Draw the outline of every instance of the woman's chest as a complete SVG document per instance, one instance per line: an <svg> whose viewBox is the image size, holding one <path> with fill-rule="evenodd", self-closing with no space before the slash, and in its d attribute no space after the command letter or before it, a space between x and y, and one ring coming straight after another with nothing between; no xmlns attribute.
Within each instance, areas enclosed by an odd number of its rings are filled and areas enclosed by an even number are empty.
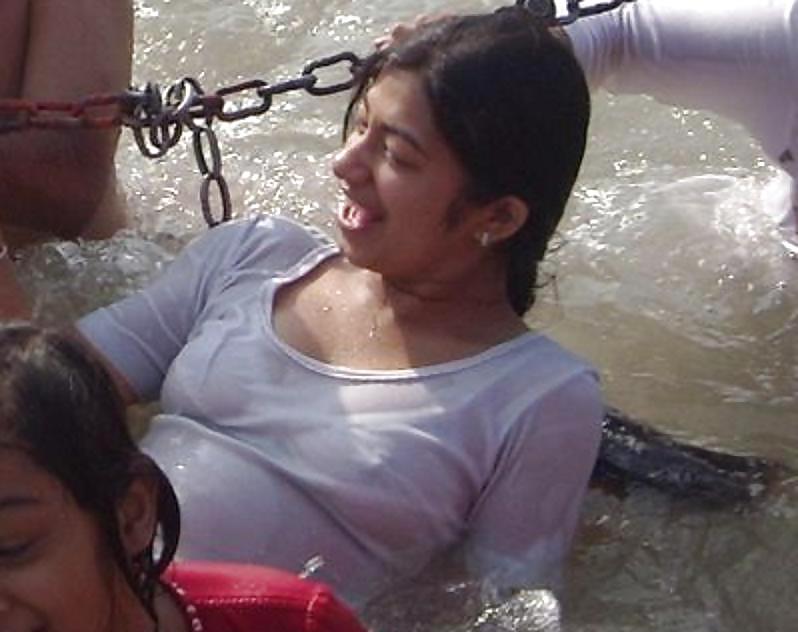
<svg viewBox="0 0 798 632"><path fill-rule="evenodd" d="M432 479L443 497L451 497L454 490L468 490L463 500L483 485L486 474L492 468L500 439L493 406L479 395L478 389L455 373L426 377L398 377L339 374L292 355L246 315L233 313L206 323L180 354L169 371L161 398L164 413L180 415L210 426L256 449L264 458L296 472L299 463L336 482L346 480L363 490L401 488L414 481L411 487L430 488L432 497L438 494L429 484Z"/></svg>
<svg viewBox="0 0 798 632"><path fill-rule="evenodd" d="M362 274L347 274L331 269L280 289L275 295L270 316L274 335L288 347L299 353L323 364L359 370L400 370L438 365L478 354L488 346L480 336L470 336L460 321L461 313L454 318L427 315L423 309L407 310L380 299L378 294L363 281Z"/></svg>

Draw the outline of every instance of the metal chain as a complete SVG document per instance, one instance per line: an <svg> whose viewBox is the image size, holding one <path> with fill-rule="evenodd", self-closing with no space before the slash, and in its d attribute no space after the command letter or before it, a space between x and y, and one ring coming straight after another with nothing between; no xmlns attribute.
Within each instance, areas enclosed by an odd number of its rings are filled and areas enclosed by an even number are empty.
<svg viewBox="0 0 798 632"><path fill-rule="evenodd" d="M198 81L185 77L162 92L155 84L148 84L142 93L128 93L128 114L122 115L120 123L131 128L138 146L143 155L152 158L160 157L179 142L184 128L188 128L192 134L192 146L198 169L203 178L200 189L200 202L204 219L210 228L232 217L232 204L228 184L222 173L222 157L217 136L212 127L214 120L231 122L262 115L271 108L274 96L293 91L304 91L315 96L327 95L350 89L353 85L356 69L364 61L352 52L345 52L313 61L304 67L299 77L271 85L260 79L249 80L219 89L213 95L206 95ZM317 72L345 63L349 75L343 80L323 85ZM217 193L221 210L218 214L213 212L210 199L212 186Z"/></svg>
<svg viewBox="0 0 798 632"><path fill-rule="evenodd" d="M37 102L20 99L0 99L0 134L33 128L44 129L64 128L68 129L83 128L106 128L121 124L119 117L115 110L122 99L120 95L112 94L93 95L76 102ZM109 109L114 113L108 115Z"/></svg>
<svg viewBox="0 0 798 632"><path fill-rule="evenodd" d="M103 129L122 125L131 129L138 149L146 157L154 159L161 158L180 141L185 127L191 132L193 151L198 169L203 178L200 189L200 199L203 216L210 227L232 218L232 206L228 184L222 173L222 157L217 136L212 127L215 120L230 122L262 115L271 108L274 96L293 91L304 91L315 96L329 95L350 89L354 85L357 69L366 61L352 52L344 52L315 60L305 65L299 77L272 84L260 79L253 79L222 88L208 95L196 79L184 77L163 90L156 84L148 82L143 89L132 89L120 94L93 95L75 102L38 102L19 99L0 99L0 134L32 129ZM553 25L568 24L581 17L608 11L633 0L612 0L583 7L579 0L566 0L567 15L557 16L555 0L516 0L516 5L523 6ZM322 84L317 72L343 65L349 73L344 80ZM214 214L210 200L212 187L217 191L221 212Z"/></svg>
<svg viewBox="0 0 798 632"><path fill-rule="evenodd" d="M120 94L93 95L75 102L38 102L19 99L0 99L0 134L33 129L103 129L121 126L130 128L139 151L147 158L161 158L182 139L184 128L191 132L194 156L201 176L200 199L203 216L209 227L231 219L232 207L228 184L222 173L222 154L213 124L215 120L230 122L261 115L271 108L274 96L293 91L304 91L315 96L329 95L350 89L354 85L356 69L365 61L352 52L344 52L315 60L305 65L299 77L272 84L258 78L224 87L208 95L196 79L189 77L183 78L164 89L151 82L141 89L132 89ZM331 72L336 66L345 66L345 78L324 83L319 72ZM213 213L211 199L211 188L216 190L221 208L219 213Z"/></svg>
<svg viewBox="0 0 798 632"><path fill-rule="evenodd" d="M571 23L580 18L598 14L615 9L628 2L633 2L636 0L609 0L605 2L593 2L589 4L579 0L566 0L566 12L563 16L557 14L556 0L516 0L516 6L523 6L540 18L553 26L563 26Z"/></svg>

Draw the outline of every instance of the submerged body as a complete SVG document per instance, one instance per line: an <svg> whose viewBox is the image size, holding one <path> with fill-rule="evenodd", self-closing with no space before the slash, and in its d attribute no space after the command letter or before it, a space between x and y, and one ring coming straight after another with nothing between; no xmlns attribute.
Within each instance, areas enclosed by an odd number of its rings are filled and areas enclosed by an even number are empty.
<svg viewBox="0 0 798 632"><path fill-rule="evenodd" d="M393 370L355 369L321 363L284 343L274 328L274 298L285 288L340 258L338 246L283 219L254 219L216 229L194 245L152 289L117 306L92 314L79 324L82 332L146 398L161 389L161 410L143 444L174 483L186 517L181 553L190 558L253 560L297 571L318 555L324 564L317 574L355 602L377 593L389 581L416 573L435 553L448 549L467 536L473 565L514 581L552 580L577 525L582 490L594 460L601 412L597 379L591 368L542 335L529 332L479 354L441 364ZM185 329L154 327L151 323L184 323ZM192 287L206 288L200 297L185 294ZM307 394L300 403L294 393Z"/></svg>

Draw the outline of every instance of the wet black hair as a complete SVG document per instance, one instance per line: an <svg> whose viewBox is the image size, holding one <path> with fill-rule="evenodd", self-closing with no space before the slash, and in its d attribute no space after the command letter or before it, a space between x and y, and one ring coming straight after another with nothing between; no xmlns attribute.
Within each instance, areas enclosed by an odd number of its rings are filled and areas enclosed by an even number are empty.
<svg viewBox="0 0 798 632"><path fill-rule="evenodd" d="M421 78L439 131L464 167L468 180L467 200L482 204L509 195L520 197L530 209L526 223L503 246L508 260L507 291L512 308L521 316L534 304L539 265L564 211L583 159L590 113L590 96L583 72L567 44L553 34L541 20L522 7L505 7L493 13L443 18L416 28L407 38L369 57L359 70L356 85L344 118L344 138L350 127L354 110L383 71L394 69L412 71Z"/></svg>
<svg viewBox="0 0 798 632"><path fill-rule="evenodd" d="M113 560L142 604L155 619L154 596L159 577L174 556L180 532L180 516L176 496L165 475L149 457L140 452L129 432L122 401L106 369L91 358L79 342L68 335L22 323L0 324L0 438L18 445L41 467L60 482L80 507L94 517ZM117 509L133 481L141 477L151 477L157 484L157 527L160 532L160 551L156 559L153 542L133 560L127 554L120 538Z"/></svg>

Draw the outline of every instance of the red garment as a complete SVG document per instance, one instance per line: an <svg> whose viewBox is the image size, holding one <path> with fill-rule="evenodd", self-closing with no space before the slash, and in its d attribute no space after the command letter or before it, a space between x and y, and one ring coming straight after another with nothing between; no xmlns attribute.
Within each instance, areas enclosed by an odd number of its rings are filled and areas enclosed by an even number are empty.
<svg viewBox="0 0 798 632"><path fill-rule="evenodd" d="M335 598L329 588L322 584L304 580L286 572L262 566L187 561L172 564L162 577L165 584L171 588L183 607L189 632L366 632L353 614Z"/></svg>

